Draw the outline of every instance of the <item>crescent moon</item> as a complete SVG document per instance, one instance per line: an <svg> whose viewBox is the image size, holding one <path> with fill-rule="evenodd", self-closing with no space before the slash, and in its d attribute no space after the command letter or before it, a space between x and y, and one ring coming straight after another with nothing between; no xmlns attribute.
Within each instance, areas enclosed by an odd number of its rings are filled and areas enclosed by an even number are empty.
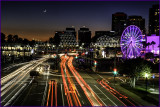
<svg viewBox="0 0 160 107"><path fill-rule="evenodd" d="M42 12L46 13L48 11L46 9Z"/></svg>

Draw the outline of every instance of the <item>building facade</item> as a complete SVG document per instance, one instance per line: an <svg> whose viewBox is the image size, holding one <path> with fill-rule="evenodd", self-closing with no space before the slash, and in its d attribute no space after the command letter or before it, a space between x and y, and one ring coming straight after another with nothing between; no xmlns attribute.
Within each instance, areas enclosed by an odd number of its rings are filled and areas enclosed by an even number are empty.
<svg viewBox="0 0 160 107"><path fill-rule="evenodd" d="M95 43L97 39L98 38L102 36L107 35L112 37L117 36L117 35L115 31L95 31L95 35L96 36L92 37L92 42L94 42Z"/></svg>
<svg viewBox="0 0 160 107"><path fill-rule="evenodd" d="M116 33L120 36L127 25L126 22L127 24L127 14L126 14L122 12L118 12L114 14L112 14L112 31L118 32Z"/></svg>
<svg viewBox="0 0 160 107"><path fill-rule="evenodd" d="M97 39L95 43L92 42L91 44L91 48L92 47L96 48L96 51L98 51L100 55L100 57L105 58L111 58L115 57L115 54L116 54L117 57L122 57L122 54L120 48L120 36L112 36L104 35L98 38ZM119 52L121 53L119 55L117 54L116 53L120 53Z"/></svg>
<svg viewBox="0 0 160 107"><path fill-rule="evenodd" d="M91 30L90 32L89 28L87 28L83 27L82 29L81 27L79 31L78 29L78 41L80 46L84 45L85 46L89 46L89 45L91 42Z"/></svg>
<svg viewBox="0 0 160 107"><path fill-rule="evenodd" d="M145 26L145 19L140 16L134 16L136 15L132 16L129 16L128 18L127 25L129 26L130 25L134 25L138 26L141 30L144 35L146 33Z"/></svg>
<svg viewBox="0 0 160 107"><path fill-rule="evenodd" d="M153 5L152 8L149 9L149 35L154 34L159 35L159 4L155 5Z"/></svg>
<svg viewBox="0 0 160 107"><path fill-rule="evenodd" d="M116 36L118 37L112 37L105 35L103 36L102 36L98 38L97 39L95 45L101 47L120 47L120 37Z"/></svg>
<svg viewBox="0 0 160 107"><path fill-rule="evenodd" d="M76 40L76 33L75 28L66 28L66 30L64 31L56 31L55 34L54 38L54 42L56 46L65 47L76 47L78 44Z"/></svg>

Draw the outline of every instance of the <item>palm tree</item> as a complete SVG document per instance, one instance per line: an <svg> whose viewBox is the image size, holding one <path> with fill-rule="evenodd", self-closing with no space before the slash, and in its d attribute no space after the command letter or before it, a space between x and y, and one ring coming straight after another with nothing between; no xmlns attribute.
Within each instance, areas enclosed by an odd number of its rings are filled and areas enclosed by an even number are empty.
<svg viewBox="0 0 160 107"><path fill-rule="evenodd" d="M149 51L149 46L152 44L149 42L145 45L148 46L148 53Z"/></svg>
<svg viewBox="0 0 160 107"><path fill-rule="evenodd" d="M153 55L154 53L154 45L156 44L153 40L151 43L153 51Z"/></svg>
<svg viewBox="0 0 160 107"><path fill-rule="evenodd" d="M143 48L145 48L145 53L146 51L147 43L145 42L143 42Z"/></svg>

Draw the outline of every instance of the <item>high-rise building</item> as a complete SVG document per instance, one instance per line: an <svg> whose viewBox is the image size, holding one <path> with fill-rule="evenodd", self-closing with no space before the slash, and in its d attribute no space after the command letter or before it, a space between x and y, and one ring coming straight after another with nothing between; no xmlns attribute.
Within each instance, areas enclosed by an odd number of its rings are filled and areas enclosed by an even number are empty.
<svg viewBox="0 0 160 107"><path fill-rule="evenodd" d="M145 28L145 19L140 16L138 16L132 15L134 16L129 16L128 19L127 23L128 27L130 25L135 25L139 27L143 33L144 35L146 31Z"/></svg>
<svg viewBox="0 0 160 107"><path fill-rule="evenodd" d="M89 46L89 45L91 42L91 31L89 31L89 28L88 28L82 27L84 28L80 28L80 30L78 32L78 40L80 47L82 45Z"/></svg>
<svg viewBox="0 0 160 107"><path fill-rule="evenodd" d="M63 47L75 47L79 44L77 44L75 35L71 32L66 32L68 31L65 32L61 34L60 35L60 46Z"/></svg>
<svg viewBox="0 0 160 107"><path fill-rule="evenodd" d="M78 45L76 41L76 33L75 28L66 28L66 30L64 31L57 31L55 32L54 41L55 45L63 47L76 47Z"/></svg>
<svg viewBox="0 0 160 107"><path fill-rule="evenodd" d="M149 9L149 35L154 34L159 35L159 4L155 4L157 5L153 5L152 8Z"/></svg>
<svg viewBox="0 0 160 107"><path fill-rule="evenodd" d="M127 21L127 14L126 14L122 12L116 12L118 13L112 14L112 31L114 31L120 36L127 25L126 23Z"/></svg>
<svg viewBox="0 0 160 107"><path fill-rule="evenodd" d="M72 33L76 38L76 33L75 28L66 28L66 31L64 32L69 32Z"/></svg>
<svg viewBox="0 0 160 107"><path fill-rule="evenodd" d="M64 33L64 31L56 31L53 39L54 43L54 45L59 46L60 42L60 34Z"/></svg>

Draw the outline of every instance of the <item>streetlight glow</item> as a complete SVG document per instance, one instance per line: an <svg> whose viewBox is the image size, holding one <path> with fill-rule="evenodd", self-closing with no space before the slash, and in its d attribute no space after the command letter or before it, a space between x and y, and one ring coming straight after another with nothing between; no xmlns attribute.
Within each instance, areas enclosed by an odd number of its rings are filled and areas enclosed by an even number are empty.
<svg viewBox="0 0 160 107"><path fill-rule="evenodd" d="M145 72L145 77L148 78L148 74L146 73Z"/></svg>

